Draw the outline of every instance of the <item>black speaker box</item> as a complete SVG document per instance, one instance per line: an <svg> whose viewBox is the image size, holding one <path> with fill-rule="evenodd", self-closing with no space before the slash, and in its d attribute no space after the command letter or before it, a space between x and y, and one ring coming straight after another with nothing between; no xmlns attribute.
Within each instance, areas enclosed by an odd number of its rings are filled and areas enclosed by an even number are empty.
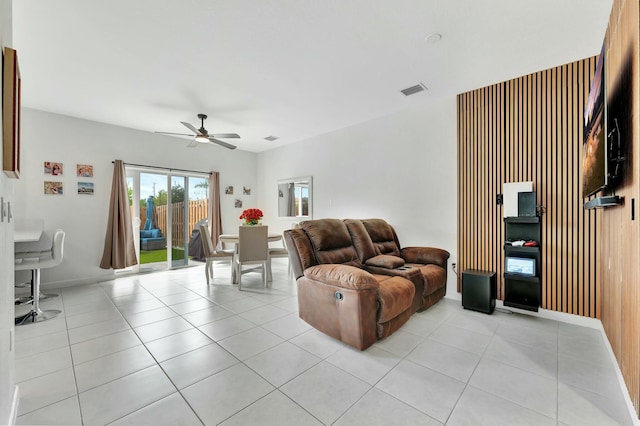
<svg viewBox="0 0 640 426"><path fill-rule="evenodd" d="M462 304L464 308L485 313L490 314L494 311L496 302L496 273L491 271L471 270L467 270L462 273Z"/></svg>

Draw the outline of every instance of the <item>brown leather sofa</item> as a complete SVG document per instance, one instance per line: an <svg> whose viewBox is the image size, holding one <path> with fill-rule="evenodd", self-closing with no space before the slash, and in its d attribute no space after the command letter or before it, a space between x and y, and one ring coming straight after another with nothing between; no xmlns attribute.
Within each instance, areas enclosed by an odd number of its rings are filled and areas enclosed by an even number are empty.
<svg viewBox="0 0 640 426"><path fill-rule="evenodd" d="M315 328L358 349L364 350L376 341L390 335L402 326L414 312L428 308L444 296L446 289L448 251L427 247L401 247L394 229L386 221L379 219L355 220L321 219L301 222L297 229L287 230L284 234L292 268L298 285L299 316Z"/></svg>

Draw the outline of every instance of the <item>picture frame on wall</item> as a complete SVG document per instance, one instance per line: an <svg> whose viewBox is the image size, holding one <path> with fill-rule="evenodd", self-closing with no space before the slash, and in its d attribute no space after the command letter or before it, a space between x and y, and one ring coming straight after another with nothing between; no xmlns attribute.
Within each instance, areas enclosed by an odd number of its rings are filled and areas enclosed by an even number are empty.
<svg viewBox="0 0 640 426"><path fill-rule="evenodd" d="M16 50L5 47L3 53L3 95L2 99L3 121L3 171L8 177L18 179L20 175L20 150L21 146L20 133L21 111L21 80Z"/></svg>
<svg viewBox="0 0 640 426"><path fill-rule="evenodd" d="M63 182L57 181L44 181L44 194L47 195L63 195Z"/></svg>
<svg viewBox="0 0 640 426"><path fill-rule="evenodd" d="M91 165L79 164L76 165L77 177L83 177L87 178L89 177L93 178L93 166Z"/></svg>
<svg viewBox="0 0 640 426"><path fill-rule="evenodd" d="M92 182L79 182L81 181L77 182L77 191L78 195L93 195L94 193L94 183Z"/></svg>
<svg viewBox="0 0 640 426"><path fill-rule="evenodd" d="M45 175L49 174L55 176L62 176L63 174L63 163L46 161L44 163L44 173Z"/></svg>
<svg viewBox="0 0 640 426"><path fill-rule="evenodd" d="M229 185L225 187L225 194L228 195L233 195L234 191L234 187L231 185Z"/></svg>

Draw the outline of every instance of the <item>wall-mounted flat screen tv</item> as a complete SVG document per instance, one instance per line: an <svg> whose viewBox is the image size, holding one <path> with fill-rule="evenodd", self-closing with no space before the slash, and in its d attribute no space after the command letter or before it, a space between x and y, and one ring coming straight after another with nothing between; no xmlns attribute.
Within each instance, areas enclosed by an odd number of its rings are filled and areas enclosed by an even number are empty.
<svg viewBox="0 0 640 426"><path fill-rule="evenodd" d="M584 113L583 167L582 172L583 183L582 192L583 197L587 197L601 191L607 187L607 163L605 118L604 71L604 45L603 46L597 64Z"/></svg>
<svg viewBox="0 0 640 426"><path fill-rule="evenodd" d="M508 256L510 257L506 257L506 266L505 270L507 273L516 274L524 276L535 276L535 259L531 258L512 257Z"/></svg>

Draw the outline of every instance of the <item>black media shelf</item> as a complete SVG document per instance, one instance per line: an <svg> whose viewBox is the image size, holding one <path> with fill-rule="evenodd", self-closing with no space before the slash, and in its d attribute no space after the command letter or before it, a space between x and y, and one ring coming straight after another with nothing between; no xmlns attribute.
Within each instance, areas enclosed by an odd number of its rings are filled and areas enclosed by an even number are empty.
<svg viewBox="0 0 640 426"><path fill-rule="evenodd" d="M503 304L507 306L534 311L538 311L540 304L542 260L541 251L541 218L537 216L522 216L505 218L505 241L535 241L539 244L535 247L527 246L513 246L509 244L504 245L505 257L515 257L535 259L535 276L528 276L504 272L505 293Z"/></svg>
<svg viewBox="0 0 640 426"><path fill-rule="evenodd" d="M540 217L538 216L520 216L516 217L507 217L504 219L506 223L539 223L540 221Z"/></svg>
<svg viewBox="0 0 640 426"><path fill-rule="evenodd" d="M540 278L536 276L525 276L517 274L507 273L505 271L504 275L505 279L513 280L531 283L536 283L536 284L540 282Z"/></svg>
<svg viewBox="0 0 640 426"><path fill-rule="evenodd" d="M514 246L507 244L505 244L505 250L511 253L535 254L539 253L539 247L518 246Z"/></svg>
<svg viewBox="0 0 640 426"><path fill-rule="evenodd" d="M536 306L535 310L530 304L522 304L513 302L509 302L505 300L503 303L504 306L513 307L520 309L532 311L538 312L538 308Z"/></svg>

